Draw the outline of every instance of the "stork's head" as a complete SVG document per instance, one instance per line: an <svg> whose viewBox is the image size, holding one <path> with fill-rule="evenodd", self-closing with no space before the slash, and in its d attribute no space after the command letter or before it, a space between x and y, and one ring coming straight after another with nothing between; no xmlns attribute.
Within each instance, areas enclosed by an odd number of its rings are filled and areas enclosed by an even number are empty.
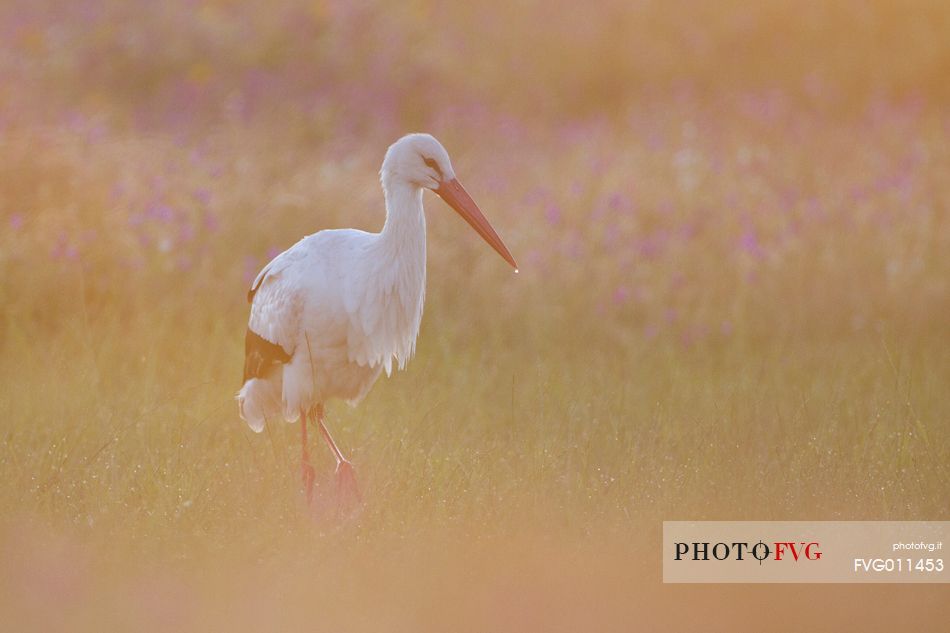
<svg viewBox="0 0 950 633"><path fill-rule="evenodd" d="M457 179L447 152L440 142L429 134L415 133L404 136L390 146L385 155L380 174L384 189L389 190L392 185L401 184L430 189L438 195L457 212L517 271L517 265L509 251L476 204Z"/></svg>
<svg viewBox="0 0 950 633"><path fill-rule="evenodd" d="M429 134L415 133L404 136L389 147L382 165L381 176L384 183L400 181L415 186L436 190L442 182L454 179L455 175L448 154L439 141Z"/></svg>

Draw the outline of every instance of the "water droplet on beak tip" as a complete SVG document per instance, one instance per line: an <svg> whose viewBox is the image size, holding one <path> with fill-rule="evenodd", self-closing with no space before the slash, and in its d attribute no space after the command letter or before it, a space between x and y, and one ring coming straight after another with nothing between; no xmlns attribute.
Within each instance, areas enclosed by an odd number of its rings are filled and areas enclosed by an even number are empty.
<svg viewBox="0 0 950 633"><path fill-rule="evenodd" d="M519 269L517 268L515 268L514 271L515 274L518 274L519 273Z"/></svg>

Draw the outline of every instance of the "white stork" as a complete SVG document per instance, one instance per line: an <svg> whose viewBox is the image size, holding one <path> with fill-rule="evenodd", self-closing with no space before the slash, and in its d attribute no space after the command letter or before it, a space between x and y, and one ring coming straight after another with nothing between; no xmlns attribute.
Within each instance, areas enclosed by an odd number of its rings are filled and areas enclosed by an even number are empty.
<svg viewBox="0 0 950 633"><path fill-rule="evenodd" d="M268 263L257 276L248 293L251 310L245 341L244 383L237 396L241 416L255 432L261 432L266 422L282 418L289 422L301 419L301 475L309 504L312 497L314 470L310 463L307 441L307 421L314 420L335 458L339 500L347 496L361 498L351 463L342 454L324 424L324 403L331 398L341 398L354 405L365 396L384 368L388 376L395 365L402 370L413 353L423 311L426 269L426 236L422 188L433 190L455 210L517 271L515 259L457 179L447 152L435 138L427 134L409 134L388 147L380 173L387 215L380 234L351 229L323 230L306 237Z"/></svg>

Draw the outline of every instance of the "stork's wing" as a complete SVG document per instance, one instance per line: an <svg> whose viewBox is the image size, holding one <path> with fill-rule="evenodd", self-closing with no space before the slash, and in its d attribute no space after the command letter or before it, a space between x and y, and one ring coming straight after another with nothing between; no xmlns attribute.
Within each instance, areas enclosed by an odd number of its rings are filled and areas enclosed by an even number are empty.
<svg viewBox="0 0 950 633"><path fill-rule="evenodd" d="M248 297L251 302L251 310L245 342L244 380L255 377L263 377L277 365L289 362L294 353L299 331L302 308L298 276L298 267L294 265L299 259L292 249L283 253L270 262L260 273L248 293Z"/></svg>
<svg viewBox="0 0 950 633"><path fill-rule="evenodd" d="M418 332L422 314L425 272L423 268L407 274L397 266L385 260L364 259L350 271L347 286L344 290L344 305L348 317L347 346L349 359L361 365L382 365L387 375L391 374L394 362L399 369L403 368L414 353L416 336ZM421 281L421 288L412 288L412 280Z"/></svg>

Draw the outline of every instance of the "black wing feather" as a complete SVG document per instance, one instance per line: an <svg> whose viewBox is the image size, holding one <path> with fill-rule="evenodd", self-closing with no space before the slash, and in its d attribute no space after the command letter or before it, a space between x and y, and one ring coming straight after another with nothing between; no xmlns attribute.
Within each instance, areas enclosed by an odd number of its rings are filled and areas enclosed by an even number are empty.
<svg viewBox="0 0 950 633"><path fill-rule="evenodd" d="M246 332L245 347L244 382L251 378L263 378L276 366L290 361L292 356L279 345L269 341L248 328Z"/></svg>
<svg viewBox="0 0 950 633"><path fill-rule="evenodd" d="M252 303L255 295L258 290L263 282L266 276L262 275L260 280L248 290L247 295L247 302Z"/></svg>

